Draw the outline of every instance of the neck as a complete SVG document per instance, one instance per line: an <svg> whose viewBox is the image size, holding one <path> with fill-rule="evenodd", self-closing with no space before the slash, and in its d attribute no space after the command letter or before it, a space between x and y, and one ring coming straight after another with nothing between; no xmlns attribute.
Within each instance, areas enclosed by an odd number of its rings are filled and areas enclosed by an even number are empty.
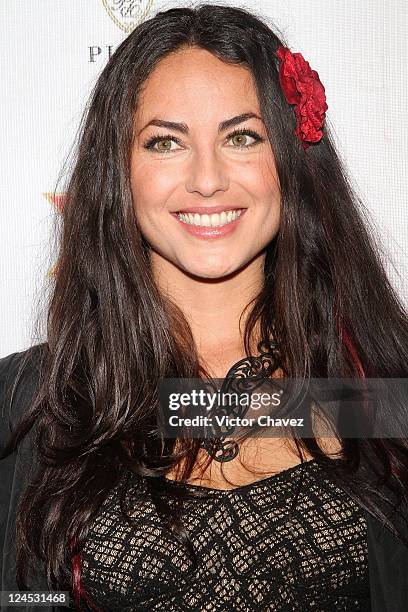
<svg viewBox="0 0 408 612"><path fill-rule="evenodd" d="M261 291L264 281L264 252L259 255L238 271L221 279L209 279L197 277L189 274L154 252L151 252L151 264L155 281L161 291L180 307L191 328L198 352L203 356L223 354L233 359L236 354L238 359L244 356L244 331L250 308L245 311L239 325L239 319L245 308ZM260 338L255 330L251 351L255 350Z"/></svg>

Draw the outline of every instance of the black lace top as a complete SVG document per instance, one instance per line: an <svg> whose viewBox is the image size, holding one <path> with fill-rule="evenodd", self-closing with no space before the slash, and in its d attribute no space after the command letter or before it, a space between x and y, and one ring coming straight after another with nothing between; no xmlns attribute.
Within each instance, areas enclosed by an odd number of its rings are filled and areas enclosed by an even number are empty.
<svg viewBox="0 0 408 612"><path fill-rule="evenodd" d="M186 546L167 528L156 508L152 496L157 489L151 481L126 470L120 483L110 494L93 524L83 552L83 585L95 604L103 611L134 612L138 611L187 612L313 611L370 610L366 524L363 511L330 477L321 464L313 459L251 484L228 490L212 489L191 484L186 485L163 478L157 480L169 505L176 504L177 487L185 486L187 491L198 490L206 494L205 500L191 497L182 504L179 516L193 546L197 561L196 568ZM259 355L243 359L232 366L225 379L225 388L242 378L269 376L282 364L274 342L258 344ZM222 439L220 445L203 445L217 461L229 461L237 454L239 448L229 447ZM132 517L132 521L125 520L122 511Z"/></svg>
<svg viewBox="0 0 408 612"><path fill-rule="evenodd" d="M192 570L192 561L187 549L163 524L152 500L148 480L128 471L106 500L90 531L83 553L83 586L96 604L104 611L164 611L168 612L201 611L312 611L370 610L366 534L366 524L362 510L345 492L336 485L319 462L311 460L253 483L229 490L210 489L188 483L185 488L205 490L207 499L188 499L182 508L181 518L196 552L198 565ZM122 517L119 500L121 491L125 494L126 508L133 518L133 527ZM182 485L176 481L164 480L171 489ZM298 497L291 515L290 509L295 493Z"/></svg>

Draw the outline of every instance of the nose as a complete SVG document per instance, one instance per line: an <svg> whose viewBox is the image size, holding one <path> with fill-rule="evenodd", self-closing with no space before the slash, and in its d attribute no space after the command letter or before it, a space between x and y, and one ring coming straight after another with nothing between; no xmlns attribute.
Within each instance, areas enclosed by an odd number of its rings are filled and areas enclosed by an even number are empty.
<svg viewBox="0 0 408 612"><path fill-rule="evenodd" d="M196 192L205 197L209 197L218 191L226 191L229 185L229 181L227 168L225 162L221 160L214 149L209 147L206 151L202 149L191 157L191 165L188 170L188 176L186 182L186 190L190 193Z"/></svg>

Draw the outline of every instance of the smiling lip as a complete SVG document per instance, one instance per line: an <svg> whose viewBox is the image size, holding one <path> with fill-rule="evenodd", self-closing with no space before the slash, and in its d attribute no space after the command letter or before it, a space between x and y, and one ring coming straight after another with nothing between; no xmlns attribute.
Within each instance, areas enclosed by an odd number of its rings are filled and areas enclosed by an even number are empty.
<svg viewBox="0 0 408 612"><path fill-rule="evenodd" d="M196 207L191 207L184 209L179 210L174 212L183 213L197 213L201 215L206 214L210 215L212 214L231 211L236 210L246 210L245 208L241 208L236 206L214 206L212 207L198 206Z"/></svg>
<svg viewBox="0 0 408 612"><path fill-rule="evenodd" d="M177 213L171 213L176 219L190 235L206 240L220 238L227 236L235 231L242 218L246 214L246 209L243 209L239 217L233 221L222 226L216 227L211 227L197 226L183 222L179 217Z"/></svg>

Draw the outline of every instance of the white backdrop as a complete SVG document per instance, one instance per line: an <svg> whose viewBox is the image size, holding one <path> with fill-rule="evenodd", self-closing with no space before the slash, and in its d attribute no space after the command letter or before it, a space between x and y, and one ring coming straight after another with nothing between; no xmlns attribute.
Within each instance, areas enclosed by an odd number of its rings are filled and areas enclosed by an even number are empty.
<svg viewBox="0 0 408 612"><path fill-rule="evenodd" d="M193 3L152 0L40 0L3 0L0 4L1 51L0 158L0 357L27 348L37 340L33 335L33 326L44 291L47 275L56 258L50 239L53 215L60 213L49 195L53 190L62 164L72 145L86 99L109 55L126 36L132 20L120 17L120 7L134 10L136 23L170 7L197 4ZM408 3L404 0L257 0L218 3L245 7L275 23L287 38L292 51L299 51L318 73L325 87L329 107L327 119L335 134L337 145L351 175L356 189L369 211L385 250L385 261L390 278L407 305L408 301L408 264L407 177L408 173L407 86L407 25Z"/></svg>

